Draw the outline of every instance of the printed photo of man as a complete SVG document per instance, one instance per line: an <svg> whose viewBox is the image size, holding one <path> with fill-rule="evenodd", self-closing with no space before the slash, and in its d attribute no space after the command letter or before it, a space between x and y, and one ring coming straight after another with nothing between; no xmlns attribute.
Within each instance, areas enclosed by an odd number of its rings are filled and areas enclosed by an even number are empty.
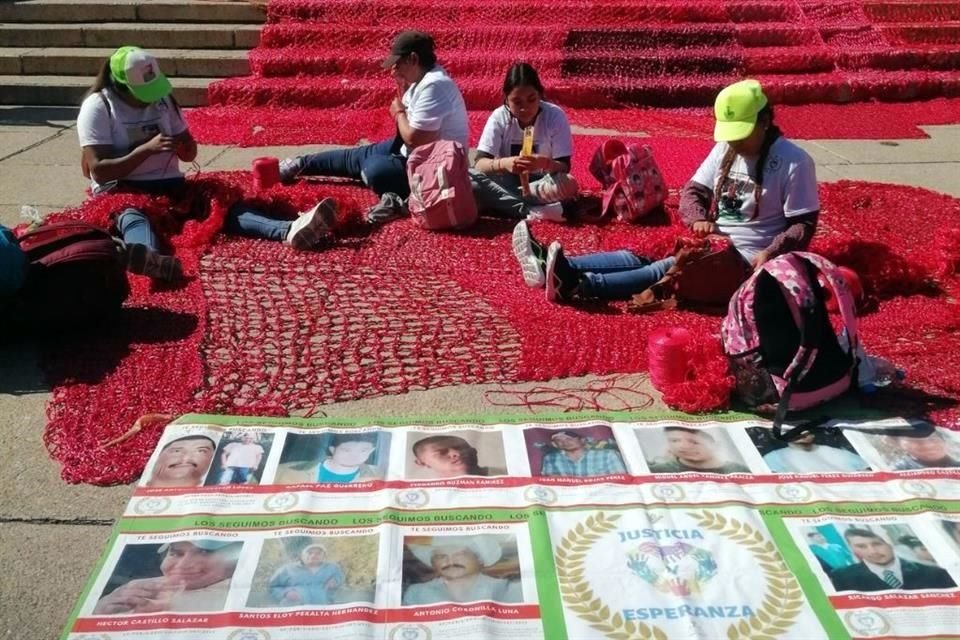
<svg viewBox="0 0 960 640"><path fill-rule="evenodd" d="M829 577L837 591L859 591L866 592L894 590L948 589L957 586L948 573L942 568L910 561L897 556L891 543L878 533L868 528L852 526L843 531L844 539L859 563L834 571Z"/></svg>
<svg viewBox="0 0 960 640"><path fill-rule="evenodd" d="M389 458L390 434L384 431L356 431L349 431L312 434L295 434L295 438L288 437L275 478L275 484L328 483L343 484L367 482L384 479Z"/></svg>
<svg viewBox="0 0 960 640"><path fill-rule="evenodd" d="M200 486L211 465L216 447L214 440L205 435L190 435L175 439L163 446L153 467L150 479L146 484L150 487L193 487Z"/></svg>
<svg viewBox="0 0 960 640"><path fill-rule="evenodd" d="M233 440L224 446L220 457L220 464L222 468L218 484L222 485L235 484L245 484L249 482L254 472L259 468L265 453L264 448L258 442L258 435L246 429L241 435L239 440Z"/></svg>
<svg viewBox="0 0 960 640"><path fill-rule="evenodd" d="M317 607L350 603L374 603L379 563L379 535L344 536L304 535L296 534L277 538L269 538L263 541L252 578L249 583L246 606L263 609L299 607Z"/></svg>
<svg viewBox="0 0 960 640"><path fill-rule="evenodd" d="M407 435L411 455L407 463L407 479L445 479L466 476L483 476L504 475L506 471L504 457L502 436L499 432L464 430L459 432L430 435L412 431Z"/></svg>
<svg viewBox="0 0 960 640"><path fill-rule="evenodd" d="M402 604L406 606L435 604L447 602L461 603L483 601L492 601L502 603L516 603L522 601L522 590L519 580L487 575L503 558L504 550L498 536L486 534L468 536L434 536L431 544L407 544L406 548L421 566L430 568L429 579L421 582L409 581L402 594ZM405 560L404 573L413 573L410 563ZM515 567L515 575L519 578L519 568Z"/></svg>
<svg viewBox="0 0 960 640"><path fill-rule="evenodd" d="M852 448L841 434L828 434L821 432L806 432L794 440L784 443L774 438L770 429L755 427L747 431L770 470L775 473L819 473L869 471L870 467Z"/></svg>
<svg viewBox="0 0 960 640"><path fill-rule="evenodd" d="M909 437L905 436L893 438L894 442L905 455L901 459L895 466L895 470L906 470L932 468L960 468L960 458L952 454L953 445L941 431L937 429L925 437Z"/></svg>
<svg viewBox="0 0 960 640"><path fill-rule="evenodd" d="M592 477L626 473L626 467L615 444L601 448L589 446L591 442L577 431L568 429L552 433L549 440L552 449L544 455L539 475L561 477Z"/></svg>
<svg viewBox="0 0 960 640"><path fill-rule="evenodd" d="M665 442L665 453L651 456L653 440L659 436L656 430L642 429L636 431L651 473L675 473L690 472L723 474L738 473L751 473L731 443L727 434L718 429L715 435L705 429L698 429L676 426L662 428L661 437Z"/></svg>
<svg viewBox="0 0 960 640"><path fill-rule="evenodd" d="M93 615L143 614L165 612L219 611L223 609L243 543L209 539L199 539L162 544L157 550L155 545L130 545L123 551L137 553L138 558L142 557L143 548L162 557L159 567L160 576L131 579L111 590L109 585L93 610ZM126 560L122 555L110 581L120 580L129 574L134 565L142 564L130 556Z"/></svg>
<svg viewBox="0 0 960 640"><path fill-rule="evenodd" d="M960 555L960 521L946 520L941 520L940 522L947 537L954 546L959 557Z"/></svg>

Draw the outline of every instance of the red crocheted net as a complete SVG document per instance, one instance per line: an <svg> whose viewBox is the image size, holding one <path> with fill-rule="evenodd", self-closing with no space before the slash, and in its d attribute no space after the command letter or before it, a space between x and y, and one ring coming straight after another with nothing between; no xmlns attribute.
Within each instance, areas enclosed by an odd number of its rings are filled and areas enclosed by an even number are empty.
<svg viewBox="0 0 960 640"><path fill-rule="evenodd" d="M488 0L466 3L455 0L271 0L258 46L250 52L251 76L215 82L209 92L210 106L190 113L190 125L200 142L244 145L342 143L388 137L394 131L385 111L396 87L380 65L394 35L402 29L419 28L434 35L441 62L456 79L481 126L488 112L501 104L500 86L508 64L525 59L538 69L550 99L570 110L574 124L662 135L702 135L712 126L710 107L719 88L746 76L759 78L793 137L820 138L921 137L917 124L956 123L960 115L960 11L957 4L936 0L880 3L874 0L753 0L749 2L670 0L563 0L545 12L542 4ZM854 109L837 107L850 102L863 103ZM911 104L868 104L875 100Z"/></svg>
<svg viewBox="0 0 960 640"><path fill-rule="evenodd" d="M208 174L192 180L191 196L177 202L118 194L101 197L63 215L104 223L123 204L143 206L184 262L188 279L179 289L157 289L137 276L122 323L103 336L52 342L45 347L43 362L54 388L45 440L52 455L62 464L64 479L105 484L129 481L139 474L160 433L155 426L122 438L140 415L197 411L265 415L311 412L324 403L454 384L531 381L594 374L646 371L647 336L659 326L684 325L694 334L692 381L666 391L668 403L691 411L726 406L729 388L716 336L720 319L677 310L636 316L619 303L567 307L545 303L543 292L524 286L510 249L510 223L488 219L464 234L430 233L403 219L369 233L357 223L359 212L373 201L372 194L351 186L309 183L253 194L248 173ZM951 295L936 292L957 285L959 201L926 190L864 183L823 185L823 226L814 248L860 271L865 288L880 308L863 319L863 338L870 352L890 358L908 371L910 382L934 396L960 396L960 316ZM339 200L341 225L336 242L319 253L299 253L281 244L215 235L227 206L243 196L278 214L289 214L329 195ZM543 240L560 239L569 253L626 248L651 256L667 255L681 230L670 202L670 217L659 226L565 226L542 222L533 228ZM614 383L566 396L562 406L588 406L620 388ZM956 422L956 410L927 402L942 423ZM646 401L634 393L621 402L642 407ZM523 402L546 402L534 393ZM869 268L881 260L891 268ZM897 298L896 290L918 294ZM933 242L951 236L953 244ZM680 157L695 151L677 148Z"/></svg>
<svg viewBox="0 0 960 640"><path fill-rule="evenodd" d="M141 414L195 411L279 415L335 401L444 385L474 382L509 382L646 370L646 336L659 325L685 325L694 335L691 380L665 392L669 403L690 410L725 407L729 386L717 348L718 319L675 311L639 316L625 314L621 304L557 308L523 285L510 252L509 224L487 220L465 235L427 233L402 220L368 234L357 222L358 212L373 202L370 194L352 187L308 184L253 195L246 174L216 174L194 180L193 194L180 202L112 194L65 214L103 223L124 204L142 205L175 248L190 278L177 290L156 289L137 277L123 322L106 336L47 345L43 360L54 386L45 441L70 482L122 483L137 476L160 434L155 422L129 435L128 428ZM576 126L653 134L647 139L671 187L686 181L710 148L711 104L720 87L748 75L760 79L777 108L777 122L794 138L923 137L916 125L960 122L960 31L957 4L938 2L655 0L564 0L549 11L528 3L445 0L271 0L259 45L250 55L253 76L214 83L208 107L187 113L192 131L201 142L244 145L342 143L387 138L394 130L385 110L395 89L378 64L399 29L424 28L436 37L442 62L456 78L470 107L474 143L489 112L501 102L499 88L506 65L522 58L536 65L552 99L565 107ZM956 412L935 397L960 395L957 355L956 271L960 261L957 201L925 191L890 186L845 183L823 186L823 227L814 248L860 272L874 310L862 323L869 350L895 360L928 395L895 396L890 406L931 409L942 422L955 423ZM317 254L296 253L281 244L216 236L229 204L244 196L280 215L293 215L327 194L339 199L343 224L336 244ZM657 227L537 225L539 236L560 239L570 253L628 247L657 258L670 252L681 229L672 214ZM612 382L554 399L528 394L521 402L597 407L624 391ZM576 136L574 171L583 186L593 185L585 164L601 137ZM915 102L907 104L826 104L874 100ZM647 400L634 392L621 402L642 407Z"/></svg>

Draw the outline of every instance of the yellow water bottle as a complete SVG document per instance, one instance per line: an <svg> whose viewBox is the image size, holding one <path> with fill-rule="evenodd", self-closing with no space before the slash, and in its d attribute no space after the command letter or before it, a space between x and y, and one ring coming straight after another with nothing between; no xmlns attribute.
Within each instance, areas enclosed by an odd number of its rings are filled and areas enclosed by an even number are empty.
<svg viewBox="0 0 960 640"><path fill-rule="evenodd" d="M523 133L523 139L520 154L520 156L529 156L533 154L534 134L534 126L531 125L524 128ZM520 174L521 188L521 192L525 197L530 195L529 182L529 175L527 171Z"/></svg>

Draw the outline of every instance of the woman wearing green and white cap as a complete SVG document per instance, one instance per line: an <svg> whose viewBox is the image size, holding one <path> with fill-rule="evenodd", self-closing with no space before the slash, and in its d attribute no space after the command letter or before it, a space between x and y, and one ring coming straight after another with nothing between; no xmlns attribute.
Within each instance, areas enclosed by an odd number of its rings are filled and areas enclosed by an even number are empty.
<svg viewBox="0 0 960 640"><path fill-rule="evenodd" d="M185 180L178 162L193 162L197 155L197 146L173 96L171 83L162 72L154 56L139 47L125 46L118 49L103 65L81 106L77 124L84 176L91 179L93 193L98 194L116 188L160 194L171 194L184 186ZM251 237L284 241L301 250L313 248L328 234L333 223L335 205L333 199L326 199L293 221L270 218L240 203L229 212L225 225L227 231ZM164 280L176 279L181 273L180 263L175 257L159 255L157 239L144 212L128 207L117 216L116 225L127 246L128 266L133 271Z"/></svg>
<svg viewBox="0 0 960 640"><path fill-rule="evenodd" d="M748 79L728 86L719 93L715 103L715 147L681 192L680 213L684 221L699 237L717 233L726 236L745 262L754 268L787 251L806 249L815 231L820 207L814 161L803 149L785 138L774 122L773 109L757 80Z"/></svg>

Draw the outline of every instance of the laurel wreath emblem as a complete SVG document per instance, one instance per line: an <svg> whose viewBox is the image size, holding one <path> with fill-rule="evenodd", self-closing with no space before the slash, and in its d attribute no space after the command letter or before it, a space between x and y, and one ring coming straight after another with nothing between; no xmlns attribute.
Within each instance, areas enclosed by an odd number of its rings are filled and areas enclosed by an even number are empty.
<svg viewBox="0 0 960 640"><path fill-rule="evenodd" d="M770 541L748 524L707 511L687 513L703 527L716 532L750 551L767 579L767 593L755 614L727 627L727 640L772 640L791 626L801 611L804 600L799 586ZM607 515L600 512L579 523L562 538L555 552L555 560L561 596L568 608L593 628L613 640L667 640L667 635L658 627L624 619L620 613L614 613L593 592L584 574L584 564L587 553L598 540L614 528L621 515Z"/></svg>
<svg viewBox="0 0 960 640"><path fill-rule="evenodd" d="M593 592L584 576L584 561L588 550L604 535L615 528L619 515L608 516L601 512L591 516L568 532L560 542L555 553L555 559L561 596L569 609L586 622L594 629L604 633L606 637L615 640L667 640L666 634L657 627L625 620L620 613L613 613Z"/></svg>
<svg viewBox="0 0 960 640"><path fill-rule="evenodd" d="M793 575L783 562L774 545L753 527L734 518L729 518L707 511L687 513L702 527L716 532L750 551L753 555L758 567L763 569L767 584L766 594L755 614L727 627L727 640L772 640L791 626L801 611L804 600L802 592Z"/></svg>

